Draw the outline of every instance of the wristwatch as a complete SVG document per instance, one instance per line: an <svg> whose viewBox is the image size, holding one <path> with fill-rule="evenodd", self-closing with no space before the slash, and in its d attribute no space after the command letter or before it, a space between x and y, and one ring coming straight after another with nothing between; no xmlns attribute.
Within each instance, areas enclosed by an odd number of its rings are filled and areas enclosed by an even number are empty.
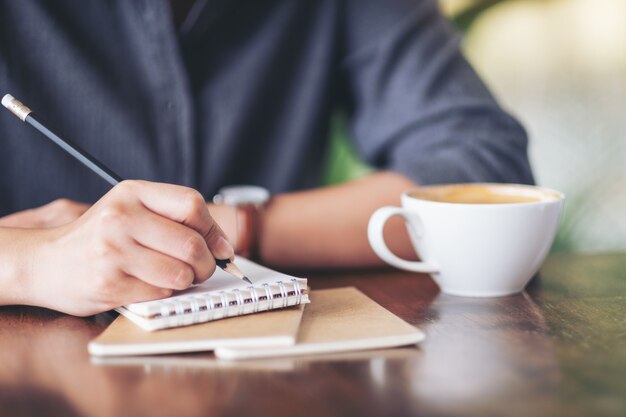
<svg viewBox="0 0 626 417"><path fill-rule="evenodd" d="M270 191L262 187L249 185L235 185L221 188L213 198L213 203L220 205L229 205L237 208L237 252L243 256L253 259L258 258L260 217L270 198Z"/></svg>

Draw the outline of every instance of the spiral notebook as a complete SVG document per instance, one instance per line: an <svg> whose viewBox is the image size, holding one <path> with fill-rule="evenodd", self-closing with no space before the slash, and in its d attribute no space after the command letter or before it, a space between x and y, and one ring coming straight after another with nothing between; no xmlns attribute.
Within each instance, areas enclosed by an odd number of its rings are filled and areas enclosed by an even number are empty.
<svg viewBox="0 0 626 417"><path fill-rule="evenodd" d="M309 303L307 279L298 278L269 269L244 258L238 257L236 262L243 273L253 281L253 286L232 276L221 269L217 269L213 276L203 283L182 291L178 291L171 297L158 300L129 304L115 310L143 329L149 331L207 322L224 318L243 315Z"/></svg>

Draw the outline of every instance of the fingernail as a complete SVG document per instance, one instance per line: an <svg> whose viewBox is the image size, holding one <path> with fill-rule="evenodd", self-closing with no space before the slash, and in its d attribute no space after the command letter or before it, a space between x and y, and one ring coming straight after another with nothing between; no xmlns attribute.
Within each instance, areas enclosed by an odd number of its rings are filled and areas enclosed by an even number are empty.
<svg viewBox="0 0 626 417"><path fill-rule="evenodd" d="M223 237L219 237L212 249L213 254L215 258L220 259L231 259L234 255L234 250L231 244Z"/></svg>

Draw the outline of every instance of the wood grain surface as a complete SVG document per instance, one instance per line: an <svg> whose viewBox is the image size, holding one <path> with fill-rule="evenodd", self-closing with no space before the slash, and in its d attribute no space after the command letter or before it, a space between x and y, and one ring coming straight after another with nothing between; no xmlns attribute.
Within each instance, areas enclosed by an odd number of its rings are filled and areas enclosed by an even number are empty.
<svg viewBox="0 0 626 417"><path fill-rule="evenodd" d="M354 286L396 314L427 332L427 339L418 347L317 357L255 361L236 363L218 361L210 354L165 355L144 358L90 359L86 345L114 319L111 313L83 319L31 307L0 307L0 416L336 416L582 416L626 416L626 254L552 256L523 294L495 299L474 299L442 295L428 276L385 270L320 272L304 271L313 289Z"/></svg>

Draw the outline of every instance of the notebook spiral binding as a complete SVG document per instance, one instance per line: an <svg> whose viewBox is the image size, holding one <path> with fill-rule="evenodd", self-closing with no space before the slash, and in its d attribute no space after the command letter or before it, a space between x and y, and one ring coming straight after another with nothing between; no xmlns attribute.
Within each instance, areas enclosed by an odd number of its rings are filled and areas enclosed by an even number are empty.
<svg viewBox="0 0 626 417"><path fill-rule="evenodd" d="M274 303L281 302L280 308L301 304L303 294L307 293L307 289L301 287L297 279L292 279L288 282L278 281L274 284L263 283L260 287L250 286L246 288L235 289L228 291L222 291L216 295L206 294L197 294L175 300L163 301L159 312L151 318L169 317L174 325L182 325L202 322L278 308Z"/></svg>

